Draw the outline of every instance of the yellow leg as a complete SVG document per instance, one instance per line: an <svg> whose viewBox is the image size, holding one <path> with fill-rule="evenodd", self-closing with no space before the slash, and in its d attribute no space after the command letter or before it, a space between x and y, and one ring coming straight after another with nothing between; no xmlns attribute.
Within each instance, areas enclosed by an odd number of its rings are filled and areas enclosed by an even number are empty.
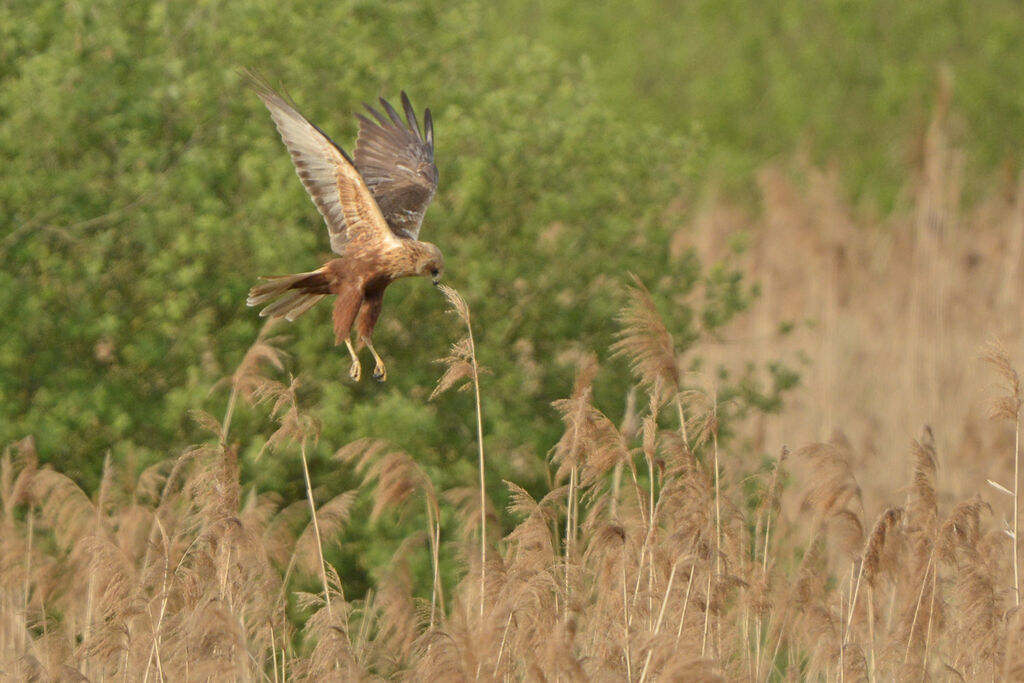
<svg viewBox="0 0 1024 683"><path fill-rule="evenodd" d="M345 342L347 348L352 360L349 372L350 376L355 382L359 382L361 378L361 365L356 352L349 337L346 337Z"/></svg>
<svg viewBox="0 0 1024 683"><path fill-rule="evenodd" d="M360 339L369 349L376 363L373 373L373 378L380 382L385 382L387 378L387 372L382 359L376 351L372 343L368 337L362 336Z"/></svg>

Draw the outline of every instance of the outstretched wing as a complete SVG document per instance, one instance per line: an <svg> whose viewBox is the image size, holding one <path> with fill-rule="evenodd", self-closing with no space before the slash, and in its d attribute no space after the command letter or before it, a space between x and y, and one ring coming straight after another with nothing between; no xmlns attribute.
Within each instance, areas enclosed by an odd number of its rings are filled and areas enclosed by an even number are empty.
<svg viewBox="0 0 1024 683"><path fill-rule="evenodd" d="M245 72L250 84L268 108L284 143L290 152L297 174L326 222L329 231L332 250L342 256L351 246L365 247L373 244L379 248L397 242L373 196L348 155L324 133L297 111L291 103L279 94L261 77L251 72Z"/></svg>
<svg viewBox="0 0 1024 683"><path fill-rule="evenodd" d="M417 239L424 215L437 187L438 172L434 162L433 131L432 118L429 108L424 112L424 130L421 132L415 113L406 93L402 91L401 100L406 117L405 121L385 99L379 99L387 116L369 106L364 105L374 120L357 113L360 125L354 156L356 166L376 200L390 228L399 237Z"/></svg>

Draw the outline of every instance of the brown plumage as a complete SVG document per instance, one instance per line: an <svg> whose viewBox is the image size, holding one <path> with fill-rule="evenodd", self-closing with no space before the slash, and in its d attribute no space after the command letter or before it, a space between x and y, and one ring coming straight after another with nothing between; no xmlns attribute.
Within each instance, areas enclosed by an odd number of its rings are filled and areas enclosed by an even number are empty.
<svg viewBox="0 0 1024 683"><path fill-rule="evenodd" d="M353 159L264 80L250 72L246 74L250 84L268 108L302 182L327 224L332 249L339 257L308 273L260 278L265 281L251 289L246 303L250 306L266 305L259 315L283 317L291 322L327 295L336 295L333 316L336 345L345 342L353 361L349 373L357 382L362 374L357 352L365 344L375 358L374 378L385 381L386 369L370 338L380 313L385 289L398 278L429 275L437 285L444 268L443 255L435 245L417 240L425 211L436 190L439 175L433 161L433 126L429 108L425 111L423 132L406 93L400 93L406 120L385 100L380 100L387 116L365 104L373 120L359 114L360 128ZM354 324L357 332L355 348L349 336Z"/></svg>

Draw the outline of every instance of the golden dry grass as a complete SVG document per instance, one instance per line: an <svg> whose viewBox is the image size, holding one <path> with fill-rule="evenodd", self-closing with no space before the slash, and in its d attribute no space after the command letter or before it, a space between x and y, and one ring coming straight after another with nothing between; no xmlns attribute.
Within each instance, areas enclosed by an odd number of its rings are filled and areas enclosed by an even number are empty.
<svg viewBox="0 0 1024 683"><path fill-rule="evenodd" d="M243 491L229 432L236 399L263 403L280 424L267 443L296 458L318 431L289 385L267 377L281 369L281 354L266 328L231 379L232 395L224 419L199 414L211 440L130 479L108 461L99 491L85 493L60 472L39 466L32 439L9 445L0 464L0 680L248 681L459 680L1012 680L1024 676L1024 620L1017 606L1016 481L1021 385L1013 360L1021 351L1020 303L1024 230L1024 182L963 213L958 202L958 161L939 115L922 142L921 174L907 190L904 208L879 223L864 219L842 201L834 174L795 164L802 183L773 167L761 173L762 211L756 218L712 203L675 237L674 252L695 244L711 259L736 230L752 231L747 267L763 285L763 299L719 341L680 354L640 280L632 281L615 352L629 359L638 383L626 416L615 420L593 405L591 386L601 370L596 356L583 356L570 396L555 405L566 431L550 453L551 488L540 500L507 481L515 527L486 546L489 502L475 489L437 492L412 455L378 441L356 441L336 455L364 476L366 494L312 490L304 502L284 506L274 495ZM738 438L719 444L717 394L706 378L687 375L688 354L699 353L726 364L798 355L807 354L804 385L783 415L751 417ZM389 507L421 501L428 527L400 548L392 568L362 601L349 598L321 545L341 546L355 495L373 495L375 517ZM454 346L438 389L481 386L471 336ZM431 594L415 594L404 556L429 551L435 572ZM458 584L444 585L438 569L440 553L456 553L463 568ZM462 534L440 538L443 507L454 507ZM448 297L468 326L470 309L453 290ZM299 632L287 612L290 600L300 608ZM797 321L793 334L778 334L779 320ZM998 335L1004 345L981 346Z"/></svg>

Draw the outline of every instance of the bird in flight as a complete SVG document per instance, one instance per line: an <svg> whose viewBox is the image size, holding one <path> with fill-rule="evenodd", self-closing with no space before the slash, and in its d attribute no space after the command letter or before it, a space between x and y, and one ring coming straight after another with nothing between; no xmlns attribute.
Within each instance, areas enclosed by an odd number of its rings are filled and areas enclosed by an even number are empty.
<svg viewBox="0 0 1024 683"><path fill-rule="evenodd" d="M385 289L398 278L428 275L437 286L444 269L443 255L436 245L418 240L422 220L438 184L438 172L434 162L433 124L430 109L425 110L422 131L406 92L400 93L405 119L384 99L379 99L385 114L365 104L369 116L356 114L360 125L353 158L295 109L292 101L279 94L260 76L247 71L247 81L268 108L302 182L326 223L334 258L312 272L266 277L249 291L248 306L266 305L259 316L283 317L291 322L327 295L334 294L333 325L337 345L344 340L352 360L349 375L357 382L362 375L358 352L365 344L375 360L374 379L386 381L387 370L370 337L380 314ZM350 333L356 327L355 347Z"/></svg>

